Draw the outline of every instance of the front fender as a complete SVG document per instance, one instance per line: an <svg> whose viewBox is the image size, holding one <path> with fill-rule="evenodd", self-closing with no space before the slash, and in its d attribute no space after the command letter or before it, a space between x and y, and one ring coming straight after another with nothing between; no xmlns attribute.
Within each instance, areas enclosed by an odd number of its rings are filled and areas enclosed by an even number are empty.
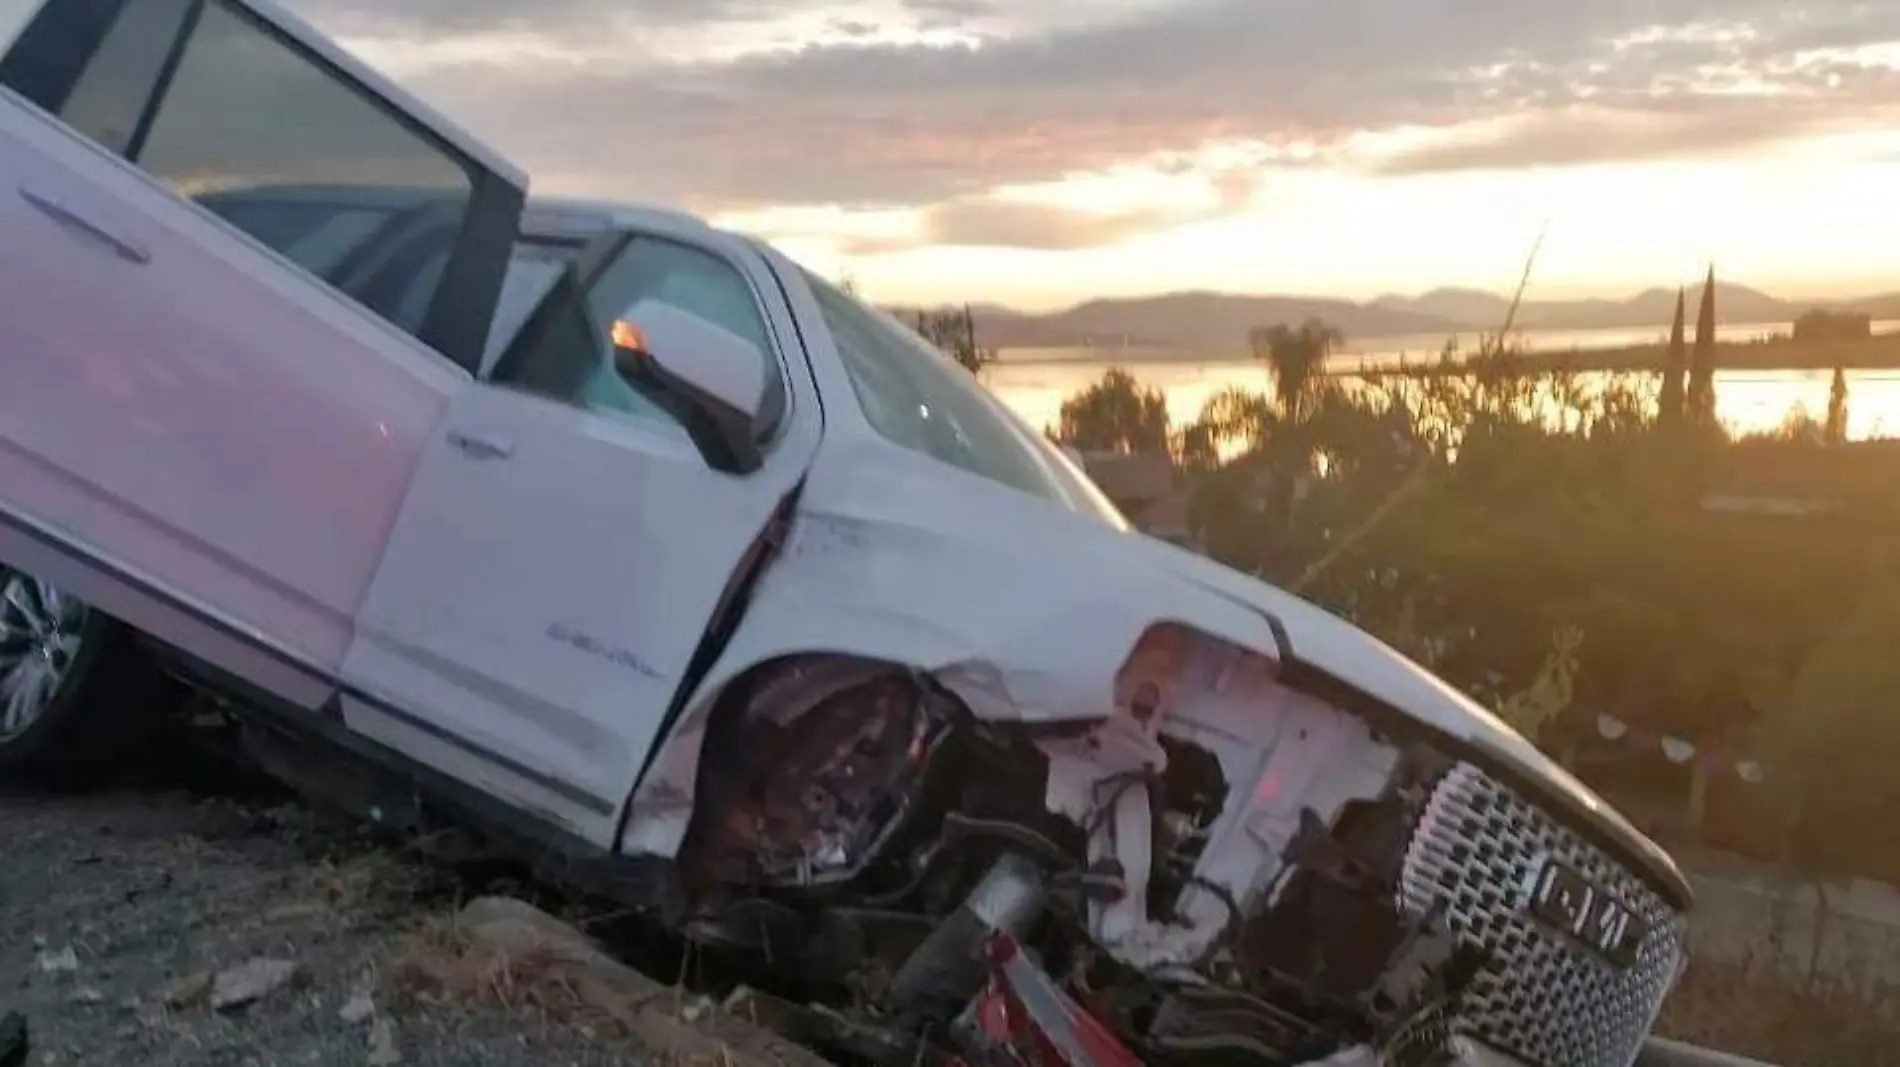
<svg viewBox="0 0 1900 1067"><path fill-rule="evenodd" d="M1271 619L1257 610L1159 569L1131 562L1116 542L1142 535L1073 530L1066 516L1022 505L995 509L983 528L911 507L901 516L875 506L833 510L811 505L809 495L782 553L756 587L744 621L677 723L633 797L622 848L632 854L676 855L688 827L704 736L720 696L733 681L762 664L809 654L842 654L932 673L981 719L1037 725L1094 721L1112 714L1117 673L1146 632L1158 624L1175 623L1273 658L1279 649ZM859 501L887 499L869 491Z"/></svg>

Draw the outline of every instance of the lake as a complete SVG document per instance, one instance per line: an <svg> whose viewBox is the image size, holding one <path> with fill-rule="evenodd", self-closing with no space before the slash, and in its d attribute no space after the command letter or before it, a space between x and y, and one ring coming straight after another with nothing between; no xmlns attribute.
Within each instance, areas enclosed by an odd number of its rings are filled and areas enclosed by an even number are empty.
<svg viewBox="0 0 1900 1067"><path fill-rule="evenodd" d="M1232 386L1269 394L1273 390L1265 366L1239 353L1199 358L1154 349L1006 349L983 372L983 381L993 393L1037 429L1056 423L1063 400L1093 383L1108 369L1120 366L1141 383L1164 391L1171 419L1177 427L1194 421L1208 398ZM1782 424L1792 410L1803 408L1818 421L1826 411L1832 370L1718 370L1716 377L1717 416L1737 433L1773 430ZM1848 435L1854 439L1900 436L1900 370L1848 370ZM1614 348L1665 340L1667 329L1622 329L1612 330L1524 331L1524 341L1535 351ZM1435 357L1445 338L1370 339L1349 346L1333 360L1336 370L1389 365L1402 357L1417 363ZM1722 326L1717 335L1725 340L1744 340L1790 331L1787 323ZM1875 323L1876 332L1900 332L1900 322ZM1585 383L1601 375L1578 374Z"/></svg>

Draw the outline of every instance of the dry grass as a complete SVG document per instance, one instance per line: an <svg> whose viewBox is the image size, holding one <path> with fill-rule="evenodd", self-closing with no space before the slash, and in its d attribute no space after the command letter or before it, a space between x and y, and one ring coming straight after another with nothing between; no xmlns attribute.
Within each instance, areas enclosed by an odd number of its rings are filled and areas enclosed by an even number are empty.
<svg viewBox="0 0 1900 1067"><path fill-rule="evenodd" d="M667 1067L831 1067L813 1053L739 1019L726 1016L679 984L665 985L606 958L578 933L549 924L514 924L476 929L451 916L426 923L385 973L385 1000L399 1011L455 1012L478 1008L521 1014L572 1029L591 1040L633 1043Z"/></svg>
<svg viewBox="0 0 1900 1067"><path fill-rule="evenodd" d="M1659 1028L1664 1035L1688 1042L1789 1067L1886 1067L1900 1061L1900 1005L1893 997L1809 983L1765 967L1693 962L1667 1006Z"/></svg>
<svg viewBox="0 0 1900 1067"><path fill-rule="evenodd" d="M413 935L408 946L389 971L387 992L393 1005L405 1009L452 1010L475 1006L531 1015L541 1019L622 1037L635 1036L642 1012L653 998L646 994L602 995L609 991L584 988L573 972L571 953L555 942L520 948L489 945L479 941L452 916L431 920Z"/></svg>
<svg viewBox="0 0 1900 1067"><path fill-rule="evenodd" d="M371 852L341 860L323 860L303 873L313 894L326 905L340 912L379 911L386 905L399 904L413 899L426 881L427 873L402 857L380 852Z"/></svg>

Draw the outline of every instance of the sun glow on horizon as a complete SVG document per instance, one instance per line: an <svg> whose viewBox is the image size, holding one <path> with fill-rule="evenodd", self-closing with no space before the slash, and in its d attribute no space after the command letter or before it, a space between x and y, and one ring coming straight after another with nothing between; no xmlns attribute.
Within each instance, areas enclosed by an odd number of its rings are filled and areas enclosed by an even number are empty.
<svg viewBox="0 0 1900 1067"><path fill-rule="evenodd" d="M1505 291L1514 283L1540 230L1548 229L1532 283L1547 296L1617 294L1697 280L1713 262L1725 277L1793 298L1846 296L1900 289L1900 209L1889 205L1900 182L1900 132L1861 132L1774 145L1741 158L1381 176L1341 166L1269 167L1244 172L1248 193L1223 207L1205 179L1192 172L1083 175L998 195L1084 216L1148 211L1158 224L1087 248L1030 249L928 241L921 211L859 212L838 208L722 215L720 224L760 233L819 268L849 273L873 298L898 302L967 298L1045 311L1095 297L1193 290L1366 298L1451 286Z"/></svg>

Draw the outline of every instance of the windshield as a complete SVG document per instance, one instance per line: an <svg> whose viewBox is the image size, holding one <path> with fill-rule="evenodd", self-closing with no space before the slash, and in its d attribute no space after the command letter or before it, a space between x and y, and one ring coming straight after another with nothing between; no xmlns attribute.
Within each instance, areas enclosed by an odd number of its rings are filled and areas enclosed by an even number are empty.
<svg viewBox="0 0 1900 1067"><path fill-rule="evenodd" d="M1070 458L993 397L972 374L903 323L806 271L861 408L875 430L891 441L983 477L1052 502L1122 531L1130 528L1127 520Z"/></svg>

